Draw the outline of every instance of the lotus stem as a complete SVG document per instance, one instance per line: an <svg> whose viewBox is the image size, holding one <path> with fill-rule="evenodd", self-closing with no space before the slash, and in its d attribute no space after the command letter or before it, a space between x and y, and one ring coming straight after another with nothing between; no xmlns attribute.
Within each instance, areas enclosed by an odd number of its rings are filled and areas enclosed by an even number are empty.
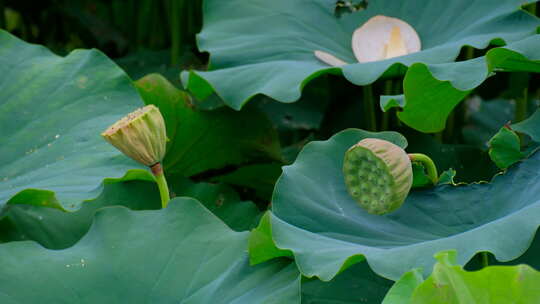
<svg viewBox="0 0 540 304"><path fill-rule="evenodd" d="M5 10L4 1L6 0L0 0L0 28L2 29L6 29L5 14Z"/></svg>
<svg viewBox="0 0 540 304"><path fill-rule="evenodd" d="M488 267L489 265L489 259L488 252L481 252L481 258L482 268Z"/></svg>
<svg viewBox="0 0 540 304"><path fill-rule="evenodd" d="M536 2L529 5L529 11L532 15L536 16L537 11L536 10L536 6L537 8Z"/></svg>
<svg viewBox="0 0 540 304"><path fill-rule="evenodd" d="M454 108L448 117L447 122L445 129L445 140L446 138L447 142L450 142L454 135L455 122L455 118L456 114L455 112L457 109L458 108Z"/></svg>
<svg viewBox="0 0 540 304"><path fill-rule="evenodd" d="M161 202L162 208L166 208L169 202L170 198L169 190L168 187L167 183L161 163L158 163L150 167L153 174L156 180L158 187L161 199Z"/></svg>
<svg viewBox="0 0 540 304"><path fill-rule="evenodd" d="M395 83L394 88L393 95L398 95L403 94L403 83L404 79L399 78ZM394 111L394 117L396 122L396 126L399 128L402 127L402 124L397 114L398 114L398 111Z"/></svg>
<svg viewBox="0 0 540 304"><path fill-rule="evenodd" d="M427 156L423 154L418 153L414 153L412 154L408 154L411 161L421 163L426 170L427 172L428 177L432 182L435 186L438 182L438 174L436 166L432 160Z"/></svg>
<svg viewBox="0 0 540 304"><path fill-rule="evenodd" d="M390 115L389 111L391 111L391 109L388 110L382 113L382 118L380 131L384 131L388 130L389 126L389 121ZM384 92L385 95L392 95L393 89L393 81L388 79L385 83Z"/></svg>
<svg viewBox="0 0 540 304"><path fill-rule="evenodd" d="M465 120L465 113L466 115L465 106L465 100L462 100L452 111L449 115L447 122L446 130L445 135L446 142L452 143L456 141L454 141L454 136L461 134L459 129ZM475 58L475 48L470 46L465 46L464 60L470 60Z"/></svg>
<svg viewBox="0 0 540 304"><path fill-rule="evenodd" d="M377 131L377 125L375 109L374 105L373 90L372 85L368 85L363 87L363 92L364 110L366 114L367 126L368 130L373 131Z"/></svg>
<svg viewBox="0 0 540 304"><path fill-rule="evenodd" d="M525 120L527 112L528 98L528 87L527 87L523 89L523 94L521 98L516 99L515 119L515 123Z"/></svg>
<svg viewBox="0 0 540 304"><path fill-rule="evenodd" d="M184 0L171 0L171 29L171 64L174 66L178 65L181 54L181 48L183 41L183 37L184 29L182 25L182 14L183 10Z"/></svg>

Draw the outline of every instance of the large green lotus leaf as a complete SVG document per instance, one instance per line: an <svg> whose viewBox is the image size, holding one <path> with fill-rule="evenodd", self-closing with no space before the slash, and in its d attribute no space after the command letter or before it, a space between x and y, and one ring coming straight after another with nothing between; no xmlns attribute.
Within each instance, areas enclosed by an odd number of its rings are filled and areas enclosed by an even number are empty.
<svg viewBox="0 0 540 304"><path fill-rule="evenodd" d="M493 137L488 144L490 145L489 154L494 163L501 169L505 169L515 163L521 160L526 154L520 151L520 139L516 132L513 131L506 127L502 127Z"/></svg>
<svg viewBox="0 0 540 304"><path fill-rule="evenodd" d="M33 240L50 249L63 249L72 246L86 234L92 223L93 217L97 210L110 206L124 206L134 210L149 210L161 208L159 193L155 183L140 181L131 181L106 185L98 198L84 203L80 209L74 212L64 212L58 209L24 204L10 205L4 212L4 216L0 221L0 242L7 242L19 240ZM257 225L261 212L254 203L247 201L242 201L234 190L223 184L194 183L184 179L179 181L169 179L172 196L191 197L197 199L209 210L234 230L239 231L249 230Z"/></svg>
<svg viewBox="0 0 540 304"><path fill-rule="evenodd" d="M0 239L4 242L23 240L32 240L49 249L63 249L72 246L87 233L92 223L95 212L103 207L114 206L124 206L134 210L161 209L159 193L155 183L140 181L125 182L106 185L98 198L84 203L79 210L72 212L66 212L53 208L23 204L11 205L5 211L5 215L0 221Z"/></svg>
<svg viewBox="0 0 540 304"><path fill-rule="evenodd" d="M305 279L302 285L302 304L347 304L370 303L381 303L393 282L376 275L369 267L365 261L354 265L328 282L324 282L317 279Z"/></svg>
<svg viewBox="0 0 540 304"><path fill-rule="evenodd" d="M277 260L254 267L249 266L246 250L247 232L234 232L213 215L197 201L189 198L178 198L171 201L168 208L155 211L132 211L123 207L108 207L96 212L94 223L89 232L73 247L62 250L48 250L31 241L0 244L0 302L8 304L23 303L236 303L300 303L300 277L294 265L285 260Z"/></svg>
<svg viewBox="0 0 540 304"><path fill-rule="evenodd" d="M527 265L507 266L491 266L475 272L467 272L456 264L456 251L451 251L436 253L437 262L434 267L432 275L424 281L410 279L410 273L406 274L402 279L395 284L389 294L393 296L392 301L385 299L384 304L398 304L402 303L419 304L464 304L468 303L493 304L520 303L524 304L540 302L540 273ZM415 288L412 293L398 295L393 293L394 288L403 288L408 289L416 284Z"/></svg>
<svg viewBox="0 0 540 304"><path fill-rule="evenodd" d="M252 190L257 197L265 201L270 201L275 184L281 173L281 168L283 164L275 162L277 163L270 163L249 165L243 166L234 171L233 172L211 178L211 182L222 182L231 185L241 187Z"/></svg>
<svg viewBox="0 0 540 304"><path fill-rule="evenodd" d="M496 134L501 127L514 119L515 115L515 105L509 100L501 99L487 100L483 100L478 97L474 97L469 101L467 103L467 110L468 122L462 127L462 133L465 143L473 145L487 149L489 140Z"/></svg>
<svg viewBox="0 0 540 304"><path fill-rule="evenodd" d="M466 61L452 63L430 64L416 63L410 66L404 80L404 96L385 97L381 99L381 107L386 110L392 107L399 106L403 108L398 114L399 119L411 127L423 132L437 132L444 129L447 117L456 105L473 89L481 84L491 73L499 71L511 71L540 72L540 55L537 51L540 47L540 35L535 35L503 47L495 48L488 51L486 56Z"/></svg>
<svg viewBox="0 0 540 304"><path fill-rule="evenodd" d="M471 145L455 144L445 144L438 141L428 134L419 134L416 132L410 134L406 134L409 143L407 151L411 153L423 153L430 157L435 163L439 172L445 171L451 169L456 169L456 182L465 182L467 183L490 180L499 170L492 162L487 152L477 147Z"/></svg>
<svg viewBox="0 0 540 304"><path fill-rule="evenodd" d="M497 166L504 169L520 160L538 148L539 119L540 117L538 109L533 115L521 122L510 125L504 125L489 141L489 153L490 157ZM521 151L522 141L515 130L530 136L533 142L527 142L525 151Z"/></svg>
<svg viewBox="0 0 540 304"><path fill-rule="evenodd" d="M236 231L245 231L254 228L263 214L254 203L250 201L242 201L236 191L225 184L195 183L186 178L181 180L175 181L171 183L171 188L175 196L190 197L198 200L209 210L223 221L232 229Z"/></svg>
<svg viewBox="0 0 540 304"><path fill-rule="evenodd" d="M227 108L222 108L212 111L203 111L195 109L190 103L190 98L188 94L176 88L162 76L158 74L150 74L137 81L136 85L146 104L154 104L159 107L165 118L169 141L167 153L163 163L167 174L190 176L212 169L219 169L232 165L239 165L258 161L281 160L281 155L279 143L276 132L264 114L254 109L247 108L243 111L237 112Z"/></svg>
<svg viewBox="0 0 540 304"><path fill-rule="evenodd" d="M410 299L415 290L424 280L420 270L418 269L413 269L402 276L390 289L384 298L381 304L411 304Z"/></svg>
<svg viewBox="0 0 540 304"><path fill-rule="evenodd" d="M527 249L540 223L540 153L534 154L529 158L512 167L504 174L496 176L490 183L462 185L442 185L432 188L412 191L402 207L395 212L382 216L367 214L348 194L343 180L342 169L343 157L346 150L360 139L369 135L363 130L347 130L337 134L327 141L310 143L302 151L293 165L285 167L274 192L270 222L273 245L280 249L273 251L282 256L284 251L293 253L300 271L307 277L317 276L323 280L329 280L342 270L365 258L376 274L396 281L403 273L415 268L422 267L425 274L429 274L433 265L432 255L442 250L456 249L460 252L459 263L464 265L476 252L487 251L493 253L498 260L508 261L518 257ZM264 259L252 256L252 262L259 262ZM258 250L251 250L253 256Z"/></svg>
<svg viewBox="0 0 540 304"><path fill-rule="evenodd" d="M251 1L247 6L243 0L222 1L218 0L207 0L204 5L204 27L198 38L199 48L211 54L210 72L184 72L182 78L184 85L199 98L203 99L214 91L231 107L238 109L256 94L264 94L282 102L294 102L300 97L302 88L312 79L326 73L341 73L351 82L358 85L370 84L382 76L400 76L408 66L418 63L429 70L426 64L446 63L454 61L463 45L469 45L478 48L485 48L494 40L509 43L534 34L540 24L540 20L519 9L523 0L508 0L500 1L480 0L476 1L460 0L451 1L437 0L426 2L422 0L406 1L380 0L370 2L366 10L337 17L334 13L335 1L323 0L305 1L299 0ZM409 23L419 34L422 44L422 51L405 56L369 63L357 63L352 51L351 40L354 30L375 15L384 15L399 18ZM326 51L349 63L341 68L333 68L319 61L312 53L316 50Z"/></svg>
<svg viewBox="0 0 540 304"><path fill-rule="evenodd" d="M154 180L151 174L144 170L137 169L126 173L127 169L143 167L126 157L101 138L100 133L117 120L143 103L125 73L99 51L76 50L64 58L55 55L43 47L26 43L0 30L0 160L0 205L20 203L51 206L68 209L77 208L80 202L97 196L101 190L101 181L110 182L114 178Z"/></svg>
<svg viewBox="0 0 540 304"><path fill-rule="evenodd" d="M538 110L527 119L518 123L512 124L511 127L513 130L529 135L534 142L540 142L540 110Z"/></svg>
<svg viewBox="0 0 540 304"><path fill-rule="evenodd" d="M171 63L171 50L165 50L155 51L149 50L139 50L117 59L114 61L133 79L138 79L152 73L158 73L163 75L175 85L181 85L180 80L178 76L183 68L192 67L203 68L204 64L191 52L186 50L178 60L180 62L180 66L173 66Z"/></svg>

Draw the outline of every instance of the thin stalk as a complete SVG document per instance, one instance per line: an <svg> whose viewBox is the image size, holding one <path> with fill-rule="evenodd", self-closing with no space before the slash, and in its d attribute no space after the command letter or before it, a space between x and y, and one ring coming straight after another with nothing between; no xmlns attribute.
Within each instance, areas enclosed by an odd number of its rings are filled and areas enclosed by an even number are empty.
<svg viewBox="0 0 540 304"><path fill-rule="evenodd" d="M432 159L427 156L423 154L417 153L411 153L413 154L408 154L409 157L412 162L416 162L421 163L426 170L428 176L435 186L438 182L438 174L436 166Z"/></svg>
<svg viewBox="0 0 540 304"><path fill-rule="evenodd" d="M435 140L436 139L439 143L443 143L443 136L444 130L436 133L434 133Z"/></svg>
<svg viewBox="0 0 540 304"><path fill-rule="evenodd" d="M170 199L170 196L168 187L167 183L161 163L157 163L151 167L151 170L156 180L158 187L160 195L162 208L166 208Z"/></svg>
<svg viewBox="0 0 540 304"><path fill-rule="evenodd" d="M195 13L195 9L196 1L189 1L185 10L187 13L186 19L187 19L186 33L190 38L195 35L196 17Z"/></svg>
<svg viewBox="0 0 540 304"><path fill-rule="evenodd" d="M363 87L363 96L364 108L367 124L367 126L368 130L373 131L377 131L377 123L375 110L372 85L367 85Z"/></svg>
<svg viewBox="0 0 540 304"><path fill-rule="evenodd" d="M398 80L393 82L395 82L394 88L393 95L398 95L403 94L403 79L398 79ZM397 114L398 114L398 110L394 111L394 115L396 123L396 125L398 128L402 127L402 124Z"/></svg>
<svg viewBox="0 0 540 304"><path fill-rule="evenodd" d="M380 131L385 131L389 129L389 121L390 115L389 111L391 111L390 109L382 113L382 118ZM393 89L393 81L388 79L385 83L384 90L384 94L387 95L392 95Z"/></svg>
<svg viewBox="0 0 540 304"><path fill-rule="evenodd" d="M533 3L529 5L529 9L528 9L531 14L535 16L536 16L536 3Z"/></svg>
<svg viewBox="0 0 540 304"><path fill-rule="evenodd" d="M475 50L473 47L467 46L465 50L465 60L469 60L474 58L474 54Z"/></svg>
<svg viewBox="0 0 540 304"><path fill-rule="evenodd" d="M481 252L481 260L482 268L488 267L489 265L489 259L488 252Z"/></svg>
<svg viewBox="0 0 540 304"><path fill-rule="evenodd" d="M446 126L444 131L445 133L445 137L447 142L451 142L452 139L454 135L455 121L455 112L457 109L457 107L450 112L450 113L447 119L447 121Z"/></svg>
<svg viewBox="0 0 540 304"><path fill-rule="evenodd" d="M447 123L444 132L444 138L446 141L451 143L454 142L454 137L456 134L460 134L458 129L465 120L465 112L464 108L465 100L462 100L452 111L449 115L447 119ZM475 48L470 46L466 46L465 49L464 60L472 60L475 56Z"/></svg>
<svg viewBox="0 0 540 304"><path fill-rule="evenodd" d="M182 13L184 4L184 0L171 0L171 48L171 64L174 66L178 66L181 55L181 49L184 38L183 36L184 32L184 28L182 25Z"/></svg>
<svg viewBox="0 0 540 304"><path fill-rule="evenodd" d="M519 122L525 120L527 112L528 98L528 87L527 87L523 89L523 93L522 98L520 98L516 99L516 105L514 122Z"/></svg>
<svg viewBox="0 0 540 304"><path fill-rule="evenodd" d="M5 9L4 0L0 0L0 28L2 29L6 29L5 14Z"/></svg>

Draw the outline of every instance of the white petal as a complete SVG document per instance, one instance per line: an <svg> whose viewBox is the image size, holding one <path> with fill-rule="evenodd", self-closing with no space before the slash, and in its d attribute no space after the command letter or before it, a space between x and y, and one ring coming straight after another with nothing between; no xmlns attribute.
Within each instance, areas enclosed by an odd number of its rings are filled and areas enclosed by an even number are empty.
<svg viewBox="0 0 540 304"><path fill-rule="evenodd" d="M399 19L380 15L371 18L353 33L352 42L352 46L355 56L359 62L369 62L381 60L404 55L420 51L421 47L420 39L416 31L407 23Z"/></svg>
<svg viewBox="0 0 540 304"><path fill-rule="evenodd" d="M314 55L321 61L329 65L336 67L347 65L347 63L330 54L323 51L317 50L315 52L314 50Z"/></svg>

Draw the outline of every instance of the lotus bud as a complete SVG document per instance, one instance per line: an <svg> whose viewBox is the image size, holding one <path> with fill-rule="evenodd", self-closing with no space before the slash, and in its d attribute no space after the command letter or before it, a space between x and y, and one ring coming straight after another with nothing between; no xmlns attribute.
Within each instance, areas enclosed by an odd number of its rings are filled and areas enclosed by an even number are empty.
<svg viewBox="0 0 540 304"><path fill-rule="evenodd" d="M165 124L164 120L158 108L153 105L149 105L138 109L119 120L101 134L106 140L129 157L140 163L150 167L162 161L165 155L167 138Z"/></svg>
<svg viewBox="0 0 540 304"><path fill-rule="evenodd" d="M411 161L407 153L400 147L390 142L384 140L372 138L368 138L362 140L350 148L345 154L343 169L346 187L349 193L360 206L365 209L368 213L380 215L394 211L402 205L406 198L412 186L413 180L413 174Z"/></svg>

